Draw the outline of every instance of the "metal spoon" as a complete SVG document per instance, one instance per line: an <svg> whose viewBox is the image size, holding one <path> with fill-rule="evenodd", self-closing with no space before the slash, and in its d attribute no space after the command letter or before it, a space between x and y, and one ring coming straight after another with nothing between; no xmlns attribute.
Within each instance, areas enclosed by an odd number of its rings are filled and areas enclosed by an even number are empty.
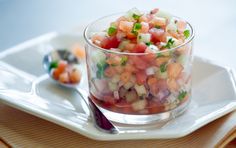
<svg viewBox="0 0 236 148"><path fill-rule="evenodd" d="M108 133L118 133L118 129L112 124L91 100L90 98L89 100L89 94L86 90L79 88L80 84L65 84L55 80L57 83L63 86L68 88L75 89L82 98L83 100L86 104L90 112L90 115L95 126L95 127L101 131ZM79 61L78 60L72 53L65 49L59 49L51 52L44 56L43 60L43 64L44 68L51 78L54 79L51 75L50 72L50 66L53 61L57 61L64 60L68 62L68 64L75 65L75 64L79 64ZM89 101L87 103L87 97Z"/></svg>

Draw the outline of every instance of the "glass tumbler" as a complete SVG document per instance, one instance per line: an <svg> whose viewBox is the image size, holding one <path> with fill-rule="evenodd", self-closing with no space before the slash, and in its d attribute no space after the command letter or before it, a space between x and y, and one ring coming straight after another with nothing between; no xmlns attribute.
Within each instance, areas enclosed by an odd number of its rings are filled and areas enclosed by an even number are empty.
<svg viewBox="0 0 236 148"><path fill-rule="evenodd" d="M119 52L115 50L108 50L98 47L90 41L92 34L104 30L111 24L108 24L116 19L123 14L115 14L100 19L88 25L84 32L84 37L86 41L85 49L86 51L86 59L88 75L90 98L104 114L109 120L119 123L140 125L161 122L171 119L181 114L186 110L191 99L192 59L192 44L194 36L193 29L189 23L187 23L187 27L190 31L190 37L182 44L174 48L160 51L156 53L129 53Z"/></svg>

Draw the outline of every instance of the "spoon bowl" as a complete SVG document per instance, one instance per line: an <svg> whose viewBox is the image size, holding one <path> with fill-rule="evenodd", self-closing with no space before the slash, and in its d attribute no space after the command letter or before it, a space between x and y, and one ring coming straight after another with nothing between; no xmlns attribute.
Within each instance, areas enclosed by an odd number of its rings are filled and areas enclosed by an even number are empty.
<svg viewBox="0 0 236 148"><path fill-rule="evenodd" d="M118 133L118 130L105 116L91 100L90 98L89 100L89 94L86 90L82 88L81 81L80 82L75 84L69 83L63 83L53 78L51 72L52 67L52 63L56 61L58 62L62 60L67 61L68 64L74 66L78 65L80 63L78 59L69 51L65 49L57 49L59 50L54 50L43 57L43 66L46 71L49 75L51 79L52 79L58 84L64 87L65 87L76 90L86 104L89 110L91 118L96 128L100 130L101 131L108 133Z"/></svg>

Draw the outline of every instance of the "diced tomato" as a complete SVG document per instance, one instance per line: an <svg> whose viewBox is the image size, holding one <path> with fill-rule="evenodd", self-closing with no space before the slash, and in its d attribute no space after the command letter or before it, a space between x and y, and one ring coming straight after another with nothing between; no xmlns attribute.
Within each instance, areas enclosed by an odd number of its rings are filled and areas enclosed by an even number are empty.
<svg viewBox="0 0 236 148"><path fill-rule="evenodd" d="M132 56L128 59L132 60L132 62L137 69L139 69L143 70L147 68L147 64L145 60L143 60L141 56Z"/></svg>
<svg viewBox="0 0 236 148"><path fill-rule="evenodd" d="M133 39L137 39L136 38L135 34L134 34L130 32L129 31L126 35L127 38L131 40Z"/></svg>
<svg viewBox="0 0 236 148"><path fill-rule="evenodd" d="M130 64L126 64L124 69L126 70L124 71L129 71L127 72L133 73L137 71L137 70L134 66Z"/></svg>
<svg viewBox="0 0 236 148"><path fill-rule="evenodd" d="M62 72L64 73L61 73L59 77L59 81L62 83L69 83L70 80L69 75L67 72Z"/></svg>
<svg viewBox="0 0 236 148"><path fill-rule="evenodd" d="M64 72L66 68L68 65L67 61L61 60L60 62L59 60L58 67L57 68L60 73Z"/></svg>
<svg viewBox="0 0 236 148"><path fill-rule="evenodd" d="M80 82L81 78L81 74L79 70L75 69L73 69L69 74L70 82L72 83L76 83Z"/></svg>
<svg viewBox="0 0 236 148"><path fill-rule="evenodd" d="M114 105L116 102L115 98L113 98L113 97L108 95L104 95L103 98L105 104L109 106L110 105Z"/></svg>
<svg viewBox="0 0 236 148"><path fill-rule="evenodd" d="M166 32L162 29L153 28L149 30L149 32L151 35L151 41L154 42L154 43L163 41L163 37L165 33Z"/></svg>
<svg viewBox="0 0 236 148"><path fill-rule="evenodd" d="M101 47L106 49L117 48L119 46L120 40L117 40L119 39L115 36L111 36L113 37L108 37L103 39L101 43Z"/></svg>
<svg viewBox="0 0 236 148"><path fill-rule="evenodd" d="M127 113L132 113L133 111L132 107L131 109L131 104L125 101L126 100L122 100L118 102L114 105L117 109L118 107L119 112L122 113L129 114Z"/></svg>
<svg viewBox="0 0 236 148"><path fill-rule="evenodd" d="M136 74L136 76L137 84L141 85L145 83L147 78L146 72L144 71L138 71Z"/></svg>
<svg viewBox="0 0 236 148"><path fill-rule="evenodd" d="M132 52L137 53L144 53L147 47L144 43L138 43L140 44L136 44L133 49Z"/></svg>
<svg viewBox="0 0 236 148"><path fill-rule="evenodd" d="M165 111L165 107L161 102L157 100L158 101L152 100L151 99L148 103L147 110L148 108L149 114L153 114L163 112Z"/></svg>
<svg viewBox="0 0 236 148"><path fill-rule="evenodd" d="M55 80L58 80L61 73L57 68L56 69L52 69L52 75Z"/></svg>
<svg viewBox="0 0 236 148"><path fill-rule="evenodd" d="M142 56L140 56L142 60L146 61L147 63L152 64L154 65L155 63L156 55L153 53L149 53L149 54Z"/></svg>

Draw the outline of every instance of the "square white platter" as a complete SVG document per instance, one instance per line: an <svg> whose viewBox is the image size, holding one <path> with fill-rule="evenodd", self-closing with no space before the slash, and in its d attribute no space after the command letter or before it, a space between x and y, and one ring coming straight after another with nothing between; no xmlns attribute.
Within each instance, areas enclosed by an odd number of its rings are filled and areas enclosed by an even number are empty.
<svg viewBox="0 0 236 148"><path fill-rule="evenodd" d="M76 92L59 86L49 79L42 66L42 58L48 51L48 46L50 45L56 48L66 48L77 43L83 45L84 43L82 35L76 34L71 34L49 33L16 46L0 53L0 101L11 106L62 126L90 138L98 140L116 140L139 139L165 139L182 137L191 133L212 121L236 109L236 82L234 72L229 68L224 67L199 57L194 57L193 68L193 93L191 102L189 108L183 115L178 117L159 128L139 129L129 129L123 130L118 134L109 134L98 131L93 125L88 115L88 111L84 103ZM85 70L85 62L82 62ZM83 88L87 88L86 84Z"/></svg>

